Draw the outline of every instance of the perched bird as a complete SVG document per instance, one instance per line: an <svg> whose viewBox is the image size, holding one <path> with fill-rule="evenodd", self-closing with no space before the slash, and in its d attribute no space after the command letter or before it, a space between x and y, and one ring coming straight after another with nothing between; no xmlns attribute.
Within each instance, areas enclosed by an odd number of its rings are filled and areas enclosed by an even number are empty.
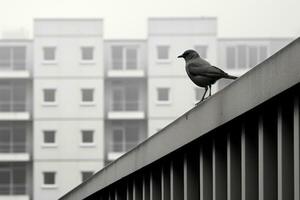
<svg viewBox="0 0 300 200"><path fill-rule="evenodd" d="M193 50L187 50L181 55L177 57L180 58L184 58L186 64L185 68L187 73L189 77L197 86L205 88L205 91L202 98L200 102L197 103L197 104L203 101L207 92L207 91L209 87L209 96L211 96L211 85L215 83L218 80L222 78L230 79L234 79L238 78L236 76L232 76L228 74L222 70L216 67L211 65L210 63L205 60L201 58L197 52Z"/></svg>

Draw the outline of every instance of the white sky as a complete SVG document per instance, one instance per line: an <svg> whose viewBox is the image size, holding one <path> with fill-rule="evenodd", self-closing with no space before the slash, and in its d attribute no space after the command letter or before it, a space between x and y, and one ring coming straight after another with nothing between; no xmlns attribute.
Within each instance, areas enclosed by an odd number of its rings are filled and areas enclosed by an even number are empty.
<svg viewBox="0 0 300 200"><path fill-rule="evenodd" d="M82 18L104 18L104 36L106 39L115 38L135 38L142 39L147 37L147 17L179 17L210 16L214 16L218 17L218 35L221 37L296 37L300 35L300 0L171 0L88 0L0 0L0 32L11 29L25 28L32 34L32 23L34 18L65 18L69 17Z"/></svg>

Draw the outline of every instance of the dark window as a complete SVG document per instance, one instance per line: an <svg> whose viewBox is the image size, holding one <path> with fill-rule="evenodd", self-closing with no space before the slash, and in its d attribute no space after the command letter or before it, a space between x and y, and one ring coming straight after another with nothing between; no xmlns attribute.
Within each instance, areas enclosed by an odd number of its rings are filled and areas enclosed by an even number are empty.
<svg viewBox="0 0 300 200"><path fill-rule="evenodd" d="M94 100L94 89L83 89L81 90L82 94L82 102L93 102Z"/></svg>
<svg viewBox="0 0 300 200"><path fill-rule="evenodd" d="M49 144L54 144L56 142L55 138L55 134L56 132L52 130L48 130L43 132L44 136L44 143Z"/></svg>
<svg viewBox="0 0 300 200"><path fill-rule="evenodd" d="M158 88L157 90L158 94L157 99L159 101L166 101L166 102L170 100L169 95L170 89L168 88Z"/></svg>
<svg viewBox="0 0 300 200"><path fill-rule="evenodd" d="M169 59L169 48L170 50L169 46L158 46L157 49L157 58L160 60L165 60Z"/></svg>
<svg viewBox="0 0 300 200"><path fill-rule="evenodd" d="M81 59L85 61L92 60L94 59L94 48L92 47L82 47L81 50Z"/></svg>
<svg viewBox="0 0 300 200"><path fill-rule="evenodd" d="M44 56L44 60L47 61L55 61L56 59L56 48L54 47L45 47L43 48Z"/></svg>
<svg viewBox="0 0 300 200"><path fill-rule="evenodd" d="M54 172L44 172L43 174L44 178L44 182L43 180L44 185L55 185L56 183L56 179L55 181L56 175L56 173Z"/></svg>
<svg viewBox="0 0 300 200"><path fill-rule="evenodd" d="M94 131L92 130L83 130L81 131L82 135L82 143L94 143Z"/></svg>
<svg viewBox="0 0 300 200"><path fill-rule="evenodd" d="M44 102L55 102L56 100L56 95L55 97L56 91L55 89L44 89Z"/></svg>

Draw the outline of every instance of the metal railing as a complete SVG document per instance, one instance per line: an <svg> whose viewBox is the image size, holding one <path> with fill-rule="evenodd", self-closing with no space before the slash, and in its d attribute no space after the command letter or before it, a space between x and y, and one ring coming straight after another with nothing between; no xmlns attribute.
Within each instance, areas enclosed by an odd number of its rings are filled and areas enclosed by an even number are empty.
<svg viewBox="0 0 300 200"><path fill-rule="evenodd" d="M14 71L25 70L27 66L27 61L25 60L0 60L0 71Z"/></svg>
<svg viewBox="0 0 300 200"><path fill-rule="evenodd" d="M159 132L142 143L97 173L86 182L80 185L60 198L64 200L70 199L129 200L245 200L253 199L264 200L278 199L283 200L295 200L300 198L300 76L300 38L299 38L254 68L234 82L196 107L186 113Z"/></svg>
<svg viewBox="0 0 300 200"><path fill-rule="evenodd" d="M6 102L0 102L0 112L23 112L27 110L27 103L24 101L8 101Z"/></svg>
<svg viewBox="0 0 300 200"><path fill-rule="evenodd" d="M111 111L139 111L141 106L141 102L139 101L111 101Z"/></svg>
<svg viewBox="0 0 300 200"><path fill-rule="evenodd" d="M8 142L4 142L0 141L0 153L25 153L27 149L27 145L26 142L13 142L15 141Z"/></svg>
<svg viewBox="0 0 300 200"><path fill-rule="evenodd" d="M0 196L3 195L22 195L26 194L26 184L0 184Z"/></svg>

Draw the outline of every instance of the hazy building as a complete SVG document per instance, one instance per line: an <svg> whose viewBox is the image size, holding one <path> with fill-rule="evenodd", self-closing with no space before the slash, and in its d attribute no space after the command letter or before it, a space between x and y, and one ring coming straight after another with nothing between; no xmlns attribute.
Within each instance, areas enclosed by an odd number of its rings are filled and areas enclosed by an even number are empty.
<svg viewBox="0 0 300 200"><path fill-rule="evenodd" d="M103 51L102 20L96 19L35 19L34 42L34 76L33 74L34 101L34 199L56 199L61 195L75 186L80 183L90 175L104 166L104 137L103 112L104 108L103 99L104 86L103 71Z"/></svg>
<svg viewBox="0 0 300 200"><path fill-rule="evenodd" d="M34 40L6 39L0 41L0 198L7 199L56 199L86 179L106 164L114 160L148 137L154 134L193 106L200 100L204 90L196 87L186 76L183 59L176 59L185 49L196 49L204 59L234 75L241 75L288 43L291 38L217 38L217 18L150 18L148 24L148 38L144 40L103 40L103 23L101 19L37 19L34 23ZM213 88L213 93L226 86L230 82L221 80Z"/></svg>
<svg viewBox="0 0 300 200"><path fill-rule="evenodd" d="M5 39L0 41L0 198L5 199L15 199L17 195L21 199L28 199L32 196L33 182L33 162L32 158L33 154L32 102L33 98L32 87L32 71L33 67L32 54L32 40L15 40Z"/></svg>

